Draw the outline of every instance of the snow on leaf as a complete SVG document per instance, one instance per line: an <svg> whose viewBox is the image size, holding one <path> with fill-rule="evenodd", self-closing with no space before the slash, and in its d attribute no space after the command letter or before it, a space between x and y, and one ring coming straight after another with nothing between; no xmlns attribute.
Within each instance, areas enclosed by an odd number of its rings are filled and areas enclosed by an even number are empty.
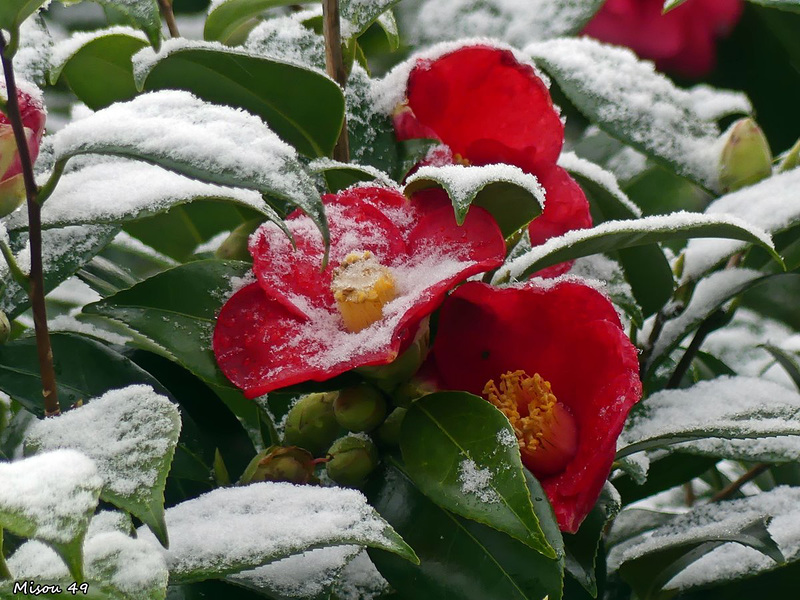
<svg viewBox="0 0 800 600"><path fill-rule="evenodd" d="M640 208L630 200L620 187L616 177L613 173L590 161L580 157L572 152L564 152L559 157L558 164L572 175L578 177L580 183L587 181L605 190L618 204L613 214L605 215L606 219L617 218L637 218L643 216ZM607 207L603 206L604 212L608 212Z"/></svg>
<svg viewBox="0 0 800 600"><path fill-rule="evenodd" d="M746 377L721 377L713 380L700 382L689 388L660 391L635 408L618 440L618 458L644 450L705 438L721 438L726 440L780 436L800 436L800 395L778 384L766 380Z"/></svg>
<svg viewBox="0 0 800 600"><path fill-rule="evenodd" d="M69 566L71 575L79 579L82 574L81 548L91 515L97 504L102 482L93 461L82 453L72 450L57 450L11 463L0 463L0 527L20 536L41 540L54 548Z"/></svg>
<svg viewBox="0 0 800 600"><path fill-rule="evenodd" d="M767 233L738 218L721 215L708 215L681 211L674 213L620 221L607 221L591 229L575 230L553 238L508 262L498 270L493 279L493 283L501 283L511 279L520 280L539 270L558 263L588 255L674 239L684 239L694 237L721 237L746 240L764 248L775 258L779 260L770 237Z"/></svg>
<svg viewBox="0 0 800 600"><path fill-rule="evenodd" d="M709 101L707 92L688 92L677 87L668 79L655 71L652 62L639 60L629 49L602 44L589 38L560 39L530 44L525 49L559 84L566 95L588 118L610 134L668 165L678 173L712 190L718 189L719 127L709 116L720 113Z"/></svg>
<svg viewBox="0 0 800 600"><path fill-rule="evenodd" d="M794 169L786 172L774 175L753 185L723 196L714 201L707 208L704 214L733 216L744 220L771 233L780 232L800 223L800 204L797 200L797 191L800 187L800 169ZM689 281L697 279L712 269L728 257L745 248L743 243L731 240L694 240L689 242L685 252L685 263L683 279Z"/></svg>
<svg viewBox="0 0 800 600"><path fill-rule="evenodd" d="M648 370L652 369L672 351L676 348L683 338L696 328L715 311L728 301L751 287L765 276L762 272L749 269L728 269L713 274L699 282L695 289L690 302L679 316L667 322L664 326L654 345L646 366Z"/></svg>
<svg viewBox="0 0 800 600"><path fill-rule="evenodd" d="M108 244L119 230L119 226L107 225L97 226L75 226L45 230L43 234L43 263L45 282L45 290L49 291L65 280L90 260ZM25 310L29 305L28 293L13 281L9 281L5 289L0 292L0 310L5 311L9 318L14 318ZM21 268L26 271L30 269L30 252L27 245L15 256ZM8 268L5 261L0 261L0 281L8 281Z"/></svg>
<svg viewBox="0 0 800 600"><path fill-rule="evenodd" d="M40 421L29 432L26 441L26 450L38 451L68 448L79 450L94 460L103 482L101 498L129 511L151 527L166 544L166 533L163 521L163 492L180 430L180 417L176 408L167 398L156 393L149 385L132 385L119 390L114 390L58 417Z"/></svg>
<svg viewBox="0 0 800 600"><path fill-rule="evenodd" d="M245 50L259 56L291 62L307 68L312 67L324 73L325 67L325 52L323 38L315 33L300 22L298 16L308 13L296 13L288 16L273 18L264 21L255 27L250 33L244 46Z"/></svg>
<svg viewBox="0 0 800 600"><path fill-rule="evenodd" d="M341 600L371 600L382 597L391 591L390 585L383 577L372 562L366 551L362 551L345 566L336 582L334 589L335 597Z"/></svg>
<svg viewBox="0 0 800 600"><path fill-rule="evenodd" d="M157 0L94 0L99 4L111 8L125 16L130 23L139 27L147 36L152 46L158 48L161 43L161 18L159 6Z"/></svg>
<svg viewBox="0 0 800 600"><path fill-rule="evenodd" d="M168 211L174 207L197 200L219 200L257 211L272 220L280 223L280 218L257 191L217 185L190 178L154 165L136 161L113 160L91 165L64 175L55 191L42 208L42 228L64 227L72 225L120 223L144 218ZM18 211L8 217L8 227L12 230L27 227L27 218L23 212Z"/></svg>
<svg viewBox="0 0 800 600"><path fill-rule="evenodd" d="M207 103L184 91L169 90L144 94L128 102L114 104L80 120L72 122L52 137L56 160L62 163L74 156L84 154L111 154L150 162L189 177L227 186L256 190L262 194L294 205L306 212L326 234L327 228L320 200L311 180L301 167L296 151L282 140L260 119L241 110Z"/></svg>
<svg viewBox="0 0 800 600"><path fill-rule="evenodd" d="M20 46L13 59L13 63L16 77L21 80L29 81L41 86L45 84L50 56L53 46L53 40L42 18L36 18L28 19L21 25L19 34Z"/></svg>
<svg viewBox="0 0 800 600"><path fill-rule="evenodd" d="M314 547L345 544L359 544L384 549L416 562L416 555L383 519L371 508L362 494L356 490L262 482L243 487L221 488L172 507L166 511L166 520L170 533L170 549L163 550L143 527L138 530L139 536L150 542L165 555L173 582L182 582L239 573Z"/></svg>
<svg viewBox="0 0 800 600"><path fill-rule="evenodd" d="M341 33L343 40L347 40L351 38L357 37L364 33L371 24L382 14L400 1L398 0L341 0L340 5L340 19Z"/></svg>
<svg viewBox="0 0 800 600"><path fill-rule="evenodd" d="M485 36L501 40L514 45L521 46L534 41L578 33L600 7L602 0L449 0L445 2L438 0L418 0L400 3L398 11L403 30L413 45L425 45L444 40L452 40L474 36Z"/></svg>
<svg viewBox="0 0 800 600"><path fill-rule="evenodd" d="M251 570L231 575L226 578L240 585L268 594L271 598L288 599L296 598L303 599L320 597L333 586L341 572L361 550L360 546L340 545L311 550L282 559Z"/></svg>
<svg viewBox="0 0 800 600"><path fill-rule="evenodd" d="M634 296L630 285L625 278L624 273L619 263L601 254L578 258L570 270L568 275L602 282L602 290L616 306L625 330L627 330L630 319L640 327L643 319L641 310Z"/></svg>

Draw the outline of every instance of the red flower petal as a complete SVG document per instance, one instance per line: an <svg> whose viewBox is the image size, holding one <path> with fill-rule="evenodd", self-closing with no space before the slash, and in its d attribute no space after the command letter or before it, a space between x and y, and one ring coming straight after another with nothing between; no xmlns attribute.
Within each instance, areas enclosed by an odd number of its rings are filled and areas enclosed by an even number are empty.
<svg viewBox="0 0 800 600"><path fill-rule="evenodd" d="M559 167L553 167L538 178L540 183L545 189L546 198L544 211L539 217L532 221L528 228L532 246L540 245L551 238L562 235L572 230L590 228L592 224L589 204L582 189L565 170ZM535 276L544 277L553 277L566 273L572 265L572 260L539 271Z"/></svg>
<svg viewBox="0 0 800 600"><path fill-rule="evenodd" d="M46 112L43 103L39 97L18 88L17 95L23 125L28 131L28 145L31 161L35 162L38 156L41 142L45 130ZM22 173L21 162L18 155L4 173L0 173L0 180L4 181ZM8 126L8 130L3 134L13 136L8 118L4 113L0 112L0 126ZM0 88L4 96L6 91L4 84L0 84Z"/></svg>
<svg viewBox="0 0 800 600"><path fill-rule="evenodd" d="M563 143L563 125L550 97L548 89L531 66L518 62L510 51L484 46L464 47L435 60L421 60L410 74L407 86L408 106L418 121L418 125L412 125L407 114L401 113L396 122L402 140L408 137L429 137L432 132L455 153L478 165L504 162L518 166L528 172L534 172L538 165L555 164Z"/></svg>
<svg viewBox="0 0 800 600"><path fill-rule="evenodd" d="M562 473L542 479L542 483L554 507L561 529L574 533L597 499L614 457L616 440L631 407L641 396L636 350L624 333L612 304L596 290L575 282L559 282L552 285L529 283L522 286L500 289L471 281L457 289L443 304L430 360L443 388L469 391L480 395L486 382L509 371L524 370L530 375L537 373L550 382L557 399L570 409L578 425L579 443L577 454Z"/></svg>
<svg viewBox="0 0 800 600"><path fill-rule="evenodd" d="M306 380L323 381L356 367L390 363L412 341L420 321L439 305L450 288L470 276L501 265L506 247L497 225L488 213L477 207L470 211L463 226L457 227L452 207L434 199L430 202L408 201L396 191L383 188L358 188L325 199L332 232L331 263L320 273L321 239L309 217L297 212L286 220L299 242L295 252L287 242L279 242L273 225L254 238L251 245L258 282L239 291L222 308L214 334L214 352L222 372L250 398ZM383 319L356 333L345 330L330 288L333 269L349 251L372 249L382 264L390 268L396 282L397 296L383 307Z"/></svg>

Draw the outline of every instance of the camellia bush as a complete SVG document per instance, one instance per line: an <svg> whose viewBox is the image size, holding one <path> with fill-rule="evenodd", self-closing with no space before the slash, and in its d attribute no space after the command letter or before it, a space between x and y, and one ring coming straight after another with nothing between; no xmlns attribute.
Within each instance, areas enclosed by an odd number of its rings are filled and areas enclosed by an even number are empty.
<svg viewBox="0 0 800 600"><path fill-rule="evenodd" d="M800 0L736 0L219 0L178 3L170 0L0 0L0 599L30 596L116 600L273 599L634 600L796 597L800 570L800 121Z"/></svg>

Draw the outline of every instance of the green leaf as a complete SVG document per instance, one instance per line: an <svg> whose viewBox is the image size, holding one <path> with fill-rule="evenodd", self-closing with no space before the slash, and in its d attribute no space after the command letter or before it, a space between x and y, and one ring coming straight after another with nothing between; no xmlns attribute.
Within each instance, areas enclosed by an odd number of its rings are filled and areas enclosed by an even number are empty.
<svg viewBox="0 0 800 600"><path fill-rule="evenodd" d="M768 351L773 357L783 368L792 380L799 392L800 390L800 363L798 363L798 355L789 352L770 344L764 344L761 347Z"/></svg>
<svg viewBox="0 0 800 600"><path fill-rule="evenodd" d="M668 79L654 70L652 63L640 61L630 50L602 44L588 38L550 40L529 45L525 51L537 61L537 65L553 77L569 100L592 122L614 137L639 150L683 176L711 190L719 188L717 164L719 157L716 143L720 133L715 121L707 115L697 94L677 87Z"/></svg>
<svg viewBox="0 0 800 600"><path fill-rule="evenodd" d="M655 600L672 597L673 593L661 590L676 575L688 566L725 542L735 542L756 549L781 565L786 560L767 529L770 517L755 517L742 524L733 518L728 528L717 527L712 532L695 524L697 533L685 532L675 527L675 521L669 522L662 530L656 529L650 537L633 539L616 547L614 552L631 552L631 548L638 546L635 558L623 562L619 568L620 576L627 581L642 600ZM709 511L701 512L708 522L714 523L717 519L707 517Z"/></svg>
<svg viewBox="0 0 800 600"><path fill-rule="evenodd" d="M243 24L270 8L302 3L295 0L226 0L216 4L209 13L206 19L204 29L204 39L210 41L219 41L226 44Z"/></svg>
<svg viewBox="0 0 800 600"><path fill-rule="evenodd" d="M761 272L747 269L727 269L712 274L700 282L695 288L690 301L680 315L666 322L652 349L645 364L645 372L652 375L656 368L676 349L683 339L732 299L774 276L765 276Z"/></svg>
<svg viewBox="0 0 800 600"><path fill-rule="evenodd" d="M702 381L689 388L678 390L662 390L634 408L618 441L617 459L642 451L705 438L719 438L723 440L756 439L765 444L767 440L758 439L779 436L800 436L800 395L779 385L766 380L744 377L722 377L709 381Z"/></svg>
<svg viewBox="0 0 800 600"><path fill-rule="evenodd" d="M119 227L111 225L85 226L45 230L42 235L43 247L49 249L44 256L44 274L45 292L49 292L89 261L112 240L119 231ZM0 310L4 311L11 320L26 310L30 306L27 292L13 281L9 281L7 286L0 291ZM4 260L0 264L0 280L7 280L7 265Z"/></svg>
<svg viewBox="0 0 800 600"><path fill-rule="evenodd" d="M407 179L404 192L409 198L416 192L432 188L441 188L447 193L452 202L458 224L462 224L471 205L481 206L490 212L499 225L504 237L510 236L541 214L544 202L543 190L534 177L513 166L505 165L471 166L450 165L441 167L433 166L423 166Z"/></svg>
<svg viewBox="0 0 800 600"><path fill-rule="evenodd" d="M398 26L394 14L391 10L387 10L378 17L375 22L384 32L388 42L389 51L393 52L396 51L400 46L401 41Z"/></svg>
<svg viewBox="0 0 800 600"><path fill-rule="evenodd" d="M442 507L467 518L483 523L508 534L550 558L556 558L556 552L547 540L538 516L534 511L523 468L515 435L506 417L497 409L482 398L463 392L439 392L424 397L413 404L404 418L401 431L400 446L407 471L420 490Z"/></svg>
<svg viewBox="0 0 800 600"><path fill-rule="evenodd" d="M157 0L92 0L104 7L110 8L121 15L132 25L142 30L149 39L151 46L158 50L161 44L161 16Z"/></svg>
<svg viewBox="0 0 800 600"><path fill-rule="evenodd" d="M310 157L330 156L338 139L344 117L344 97L338 85L319 71L290 63L254 55L230 49L191 47L175 49L160 56L147 69L137 72L137 85L144 90L184 89L209 102L241 108L261 118L283 139L303 154Z"/></svg>
<svg viewBox="0 0 800 600"><path fill-rule="evenodd" d="M158 274L130 288L84 308L84 312L104 316L123 323L137 334L135 342L138 346L176 362L204 381L223 387L231 385L218 369L211 348L211 341L217 313L232 286L231 279L244 277L250 269L250 264L234 261L203 260L182 265Z"/></svg>
<svg viewBox="0 0 800 600"><path fill-rule="evenodd" d="M396 186L388 175L373 167L349 163L343 163L327 159L319 159L311 162L308 166L309 171L323 175L325 179L329 192L334 193L362 182L375 182L380 185Z"/></svg>
<svg viewBox="0 0 800 600"><path fill-rule="evenodd" d="M748 0L749 2L769 8L779 9L794 12L800 12L800 0Z"/></svg>
<svg viewBox="0 0 800 600"><path fill-rule="evenodd" d="M395 460L390 458L384 468L374 475L367 488L369 498L378 511L415 549L421 560L419 567L384 552L370 551L370 556L379 570L401 597L423 600L540 600L547 595L552 600L561 599L562 562L547 557L516 540L487 526L458 516L438 506L422 493Z"/></svg>
<svg viewBox="0 0 800 600"><path fill-rule="evenodd" d="M164 490L180 432L181 420L177 409L169 399L156 393L149 386L137 385L114 390L60 416L40 421L30 431L25 443L26 454L63 448L77 450L94 460L104 483L100 498L129 512L148 525L164 546L168 546L168 539L164 518Z"/></svg>
<svg viewBox="0 0 800 600"><path fill-rule="evenodd" d="M688 0L665 0L664 3L662 14L665 14L670 11L676 8Z"/></svg>
<svg viewBox="0 0 800 600"><path fill-rule="evenodd" d="M327 244L329 235L321 201L313 183L303 168L294 149L279 140L275 133L257 117L227 106L219 106L205 102L184 91L169 90L145 94L125 103L116 103L85 118L69 124L52 137L57 165L63 167L71 157L86 154L108 154L149 162L191 178L236 188L256 190L282 212L287 212L290 204L296 206L308 214L317 225Z"/></svg>
<svg viewBox="0 0 800 600"><path fill-rule="evenodd" d="M92 110L98 110L118 101L130 100L138 93L133 78L132 56L148 44L146 39L133 29L126 31L115 28L92 32L81 46L61 58L60 62L52 65L49 74L50 85L54 85L62 75L76 96ZM70 45L79 35L87 38L87 34L73 34Z"/></svg>
<svg viewBox="0 0 800 600"><path fill-rule="evenodd" d="M767 234L756 228L749 227L743 222L723 216L715 216L692 213L677 213L668 215L621 221L609 221L591 229L573 231L548 241L500 268L494 278L495 283L501 283L510 279L521 280L546 267L584 256L672 240L707 237L734 239L750 242L766 249L775 260L782 264L782 259L775 251Z"/></svg>
<svg viewBox="0 0 800 600"><path fill-rule="evenodd" d="M165 552L170 568L171 583L181 583L223 576L248 570L308 549L333 545L352 544L379 548L396 554L406 560L418 563L416 554L367 502L365 497L356 490L293 485L285 483L262 482L240 487L221 488L167 509L166 519L170 534L170 548ZM140 527L138 535L148 537L150 533ZM242 545L243 535L249 541ZM198 547L197 540L205 540Z"/></svg>
<svg viewBox="0 0 800 600"><path fill-rule="evenodd" d="M64 559L72 576L79 581L83 581L83 565L82 546L91 516L95 510L102 485L102 481L92 460L77 452L69 450L58 450L34 457L7 463L0 463L0 529L5 529L19 536L40 540L50 546Z"/></svg>
<svg viewBox="0 0 800 600"><path fill-rule="evenodd" d="M596 598L598 594L596 572L597 567L596 560L602 535L608 522L616 516L620 509L620 500L619 495L612 485L606 482L601 494L593 508L585 518L578 531L574 534L564 534L564 542L566 550L565 568L568 573L579 582L592 597Z"/></svg>
<svg viewBox="0 0 800 600"><path fill-rule="evenodd" d="M374 0L370 2L364 2L361 0L340 0L340 17L343 41L348 44L348 40L356 38L360 36L382 15L388 11L400 1L398 0Z"/></svg>
<svg viewBox="0 0 800 600"><path fill-rule="evenodd" d="M680 452L674 452L657 460L649 454L647 458L652 458L647 470L646 481L641 483L636 482L630 475L616 477L613 481L623 500L624 505L628 504L682 484L702 475L716 464L719 459L715 457L697 456Z"/></svg>
<svg viewBox="0 0 800 600"><path fill-rule="evenodd" d="M5 29L11 32L16 31L21 23L39 9L47 0L4 0L0 5L0 28Z"/></svg>

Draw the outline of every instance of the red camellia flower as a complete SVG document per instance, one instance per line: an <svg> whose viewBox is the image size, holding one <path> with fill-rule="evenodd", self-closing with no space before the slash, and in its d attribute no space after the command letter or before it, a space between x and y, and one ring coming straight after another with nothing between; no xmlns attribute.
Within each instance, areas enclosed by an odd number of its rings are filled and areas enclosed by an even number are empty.
<svg viewBox="0 0 800 600"><path fill-rule="evenodd" d="M397 139L429 138L438 139L449 148L449 152L437 151L432 162L457 162L476 166L503 163L514 165L536 176L546 193L545 210L528 228L536 244L571 230L590 227L592 223L588 203L581 189L568 173L556 165L564 141L564 126L547 88L532 66L518 61L510 50L483 45L462 47L435 59L418 59L408 78L405 101L395 112L394 122ZM548 276L568 271L569 264L547 270Z"/></svg>
<svg viewBox="0 0 800 600"><path fill-rule="evenodd" d="M666 14L662 14L664 0L607 0L601 9L589 23L583 33L602 41L629 47L641 57L654 60L660 70L692 78L702 77L713 69L716 56L715 45L716 39L729 33L740 17L742 9L741 0L692 0L681 5Z"/></svg>
<svg viewBox="0 0 800 600"><path fill-rule="evenodd" d="M468 277L501 265L505 254L505 244L499 228L487 211L472 206L463 225L458 227L449 200L411 201L395 190L379 187L359 187L323 197L331 234L330 261L321 271L324 249L321 235L311 219L297 210L285 220L297 244L296 251L284 233L273 223L265 223L249 240L257 282L240 289L223 305L213 336L213 350L223 373L249 397L308 380L322 381L359 366L389 364L412 342L420 322L440 304L448 290Z"/></svg>
<svg viewBox="0 0 800 600"><path fill-rule="evenodd" d="M25 192L20 159L12 127L6 115L0 112L0 216L4 216L14 210L25 198ZM46 111L37 91L30 91L18 89L17 95L31 161L35 161L38 156L40 145L44 132L46 117ZM5 85L0 84L0 96L6 96Z"/></svg>
<svg viewBox="0 0 800 600"><path fill-rule="evenodd" d="M571 280L554 281L532 280L520 285L498 289L476 281L463 284L445 301L440 312L437 333L426 368L432 371L440 389L464 390L487 398L509 418L519 442L523 464L539 479L553 507L561 530L574 533L595 503L608 476L615 454L616 442L631 407L640 399L642 391L636 350L624 332L610 300L594 289Z"/></svg>

